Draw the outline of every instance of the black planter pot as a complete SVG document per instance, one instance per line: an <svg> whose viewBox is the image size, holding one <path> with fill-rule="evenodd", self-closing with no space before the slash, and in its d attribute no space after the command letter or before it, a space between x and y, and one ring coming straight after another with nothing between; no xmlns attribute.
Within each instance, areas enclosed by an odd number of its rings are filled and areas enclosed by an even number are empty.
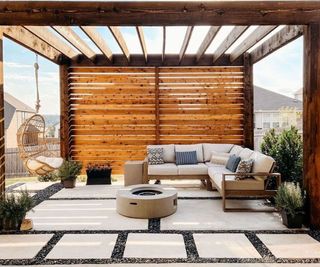
<svg viewBox="0 0 320 267"><path fill-rule="evenodd" d="M289 214L285 211L283 211L285 210L281 211L282 220L283 224L289 228L301 228L304 221L304 213L298 213L294 216L293 216Z"/></svg>
<svg viewBox="0 0 320 267"><path fill-rule="evenodd" d="M87 175L87 185L92 185L107 184L111 184L111 175L112 169L106 169L102 170L96 169L92 169L94 170L88 170L86 171Z"/></svg>
<svg viewBox="0 0 320 267"><path fill-rule="evenodd" d="M22 223L22 219L16 219L12 220L10 219L6 219L4 218L1 223L2 225L2 229L5 230L20 230L20 229Z"/></svg>

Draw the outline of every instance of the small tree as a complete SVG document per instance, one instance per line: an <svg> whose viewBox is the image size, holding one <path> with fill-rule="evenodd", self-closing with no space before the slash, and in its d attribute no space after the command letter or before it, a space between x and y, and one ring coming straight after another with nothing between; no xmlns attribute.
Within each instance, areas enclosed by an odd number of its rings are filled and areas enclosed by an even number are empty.
<svg viewBox="0 0 320 267"><path fill-rule="evenodd" d="M263 141L261 145L261 152L274 158L277 164L277 171L281 173L282 177L282 181L291 182L296 182L302 185L302 168L303 164L302 160L303 150L301 135L298 133L298 129L293 126L289 130L284 130L279 134L274 133L276 132L272 129L264 136Z"/></svg>

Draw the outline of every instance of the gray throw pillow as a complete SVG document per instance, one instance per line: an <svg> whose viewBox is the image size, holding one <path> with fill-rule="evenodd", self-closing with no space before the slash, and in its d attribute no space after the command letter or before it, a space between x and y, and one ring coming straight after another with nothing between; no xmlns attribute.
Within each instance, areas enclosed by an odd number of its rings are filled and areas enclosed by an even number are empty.
<svg viewBox="0 0 320 267"><path fill-rule="evenodd" d="M147 153L148 151L148 164L153 165L165 164L164 163L164 153L163 148L148 148Z"/></svg>
<svg viewBox="0 0 320 267"><path fill-rule="evenodd" d="M188 151L186 152L177 152L175 153L176 157L176 165L186 165L197 164L197 155L196 151Z"/></svg>
<svg viewBox="0 0 320 267"><path fill-rule="evenodd" d="M238 165L236 171L236 173L250 173L252 169L254 161L253 159L248 159L246 160L241 160ZM249 176L245 176L235 175L235 179L238 180L246 179L248 178L252 178Z"/></svg>
<svg viewBox="0 0 320 267"><path fill-rule="evenodd" d="M239 163L241 159L241 158L235 155L231 155L226 165L226 168L231 171L234 172L235 172Z"/></svg>

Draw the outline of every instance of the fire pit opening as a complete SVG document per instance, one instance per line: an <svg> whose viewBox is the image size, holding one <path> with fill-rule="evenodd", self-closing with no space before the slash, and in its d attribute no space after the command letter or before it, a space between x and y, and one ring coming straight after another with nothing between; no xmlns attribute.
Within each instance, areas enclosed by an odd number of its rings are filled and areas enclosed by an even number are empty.
<svg viewBox="0 0 320 267"><path fill-rule="evenodd" d="M148 189L139 189L141 190L136 190L132 192L133 195L144 196L150 196L162 194L162 192L158 190Z"/></svg>

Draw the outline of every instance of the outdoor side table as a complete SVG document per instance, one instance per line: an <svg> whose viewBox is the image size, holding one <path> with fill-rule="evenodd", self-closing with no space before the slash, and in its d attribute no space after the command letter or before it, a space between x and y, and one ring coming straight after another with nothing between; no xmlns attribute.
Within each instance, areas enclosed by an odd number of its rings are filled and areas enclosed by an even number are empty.
<svg viewBox="0 0 320 267"><path fill-rule="evenodd" d="M126 161L124 167L124 185L127 186L131 185L142 184L143 182L143 162L142 160L140 161Z"/></svg>

